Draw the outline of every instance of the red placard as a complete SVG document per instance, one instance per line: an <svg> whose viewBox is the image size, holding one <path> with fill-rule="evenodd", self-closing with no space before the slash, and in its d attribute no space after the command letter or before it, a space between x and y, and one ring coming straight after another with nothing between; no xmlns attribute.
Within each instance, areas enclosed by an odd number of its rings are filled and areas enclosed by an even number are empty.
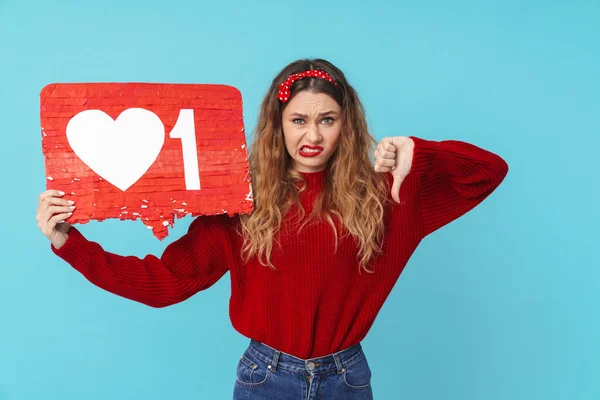
<svg viewBox="0 0 600 400"><path fill-rule="evenodd" d="M75 200L76 210L67 221L72 224L114 218L125 220L141 220L159 240L165 238L177 217L205 215L249 213L253 210L252 191L244 130L241 93L236 89L225 85L127 83L88 83L66 84L57 83L45 86L40 93L42 140L47 188L61 190L67 194L63 198Z"/></svg>

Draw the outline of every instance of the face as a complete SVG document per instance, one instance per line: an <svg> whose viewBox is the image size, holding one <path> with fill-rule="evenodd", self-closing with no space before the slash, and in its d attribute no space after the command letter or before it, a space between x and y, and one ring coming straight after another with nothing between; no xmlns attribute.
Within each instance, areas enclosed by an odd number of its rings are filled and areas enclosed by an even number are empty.
<svg viewBox="0 0 600 400"><path fill-rule="evenodd" d="M324 170L329 159L336 149L341 129L341 108L335 100L327 94L302 91L294 96L284 110L282 117L282 123L285 145L293 163L293 168L300 172L316 172Z"/></svg>

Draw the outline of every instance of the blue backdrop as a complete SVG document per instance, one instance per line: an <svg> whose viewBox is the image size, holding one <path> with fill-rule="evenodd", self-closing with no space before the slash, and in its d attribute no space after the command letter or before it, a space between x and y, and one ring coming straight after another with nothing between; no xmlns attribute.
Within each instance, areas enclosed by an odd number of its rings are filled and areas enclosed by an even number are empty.
<svg viewBox="0 0 600 400"><path fill-rule="evenodd" d="M553 3L538 1L396 1L367 3L338 0L325 2L247 1L136 1L61 2L0 0L0 113L2 117L2 204L4 228L1 234L0 301L0 400L58 399L230 399L236 364L248 341L233 330L228 319L229 274L210 289L181 304L157 310L117 297L95 287L50 251L49 243L36 226L37 196L45 187L39 120L39 90L50 82L128 81L231 84L242 91L248 133L256 123L259 103L274 75L288 62L301 57L325 57L342 68L363 99L373 133L379 138L391 135L415 135L434 140L457 139L471 142L503 155L511 169L503 185L480 207L425 240L411 260L363 344L372 367L375 399L517 400L599 399L600 395L600 324L597 308L600 301L600 258L598 254L599 195L597 166L600 131L600 3L594 0ZM109 221L81 226L83 233L114 253L133 255L157 254L185 232L192 219L179 220L166 241L158 242L140 222Z"/></svg>

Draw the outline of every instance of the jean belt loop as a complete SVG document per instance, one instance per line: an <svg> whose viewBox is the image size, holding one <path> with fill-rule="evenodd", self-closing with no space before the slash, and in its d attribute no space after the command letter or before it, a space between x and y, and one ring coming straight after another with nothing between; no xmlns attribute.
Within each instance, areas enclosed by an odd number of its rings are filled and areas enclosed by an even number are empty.
<svg viewBox="0 0 600 400"><path fill-rule="evenodd" d="M280 351L275 350L274 353L273 359L271 365L271 370L272 372L276 372L277 367L280 355L281 354Z"/></svg>
<svg viewBox="0 0 600 400"><path fill-rule="evenodd" d="M339 353L334 353L333 356L336 366L337 370L337 373L340 374L345 371L344 370L340 359Z"/></svg>

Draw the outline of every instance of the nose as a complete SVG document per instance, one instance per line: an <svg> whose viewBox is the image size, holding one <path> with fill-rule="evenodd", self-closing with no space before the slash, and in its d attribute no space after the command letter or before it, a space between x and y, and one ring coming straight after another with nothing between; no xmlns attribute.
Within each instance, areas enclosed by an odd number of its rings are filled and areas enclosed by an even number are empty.
<svg viewBox="0 0 600 400"><path fill-rule="evenodd" d="M318 143L322 141L323 137L320 132L319 128L317 124L310 124L305 135L306 139L310 142L314 144L314 143Z"/></svg>

